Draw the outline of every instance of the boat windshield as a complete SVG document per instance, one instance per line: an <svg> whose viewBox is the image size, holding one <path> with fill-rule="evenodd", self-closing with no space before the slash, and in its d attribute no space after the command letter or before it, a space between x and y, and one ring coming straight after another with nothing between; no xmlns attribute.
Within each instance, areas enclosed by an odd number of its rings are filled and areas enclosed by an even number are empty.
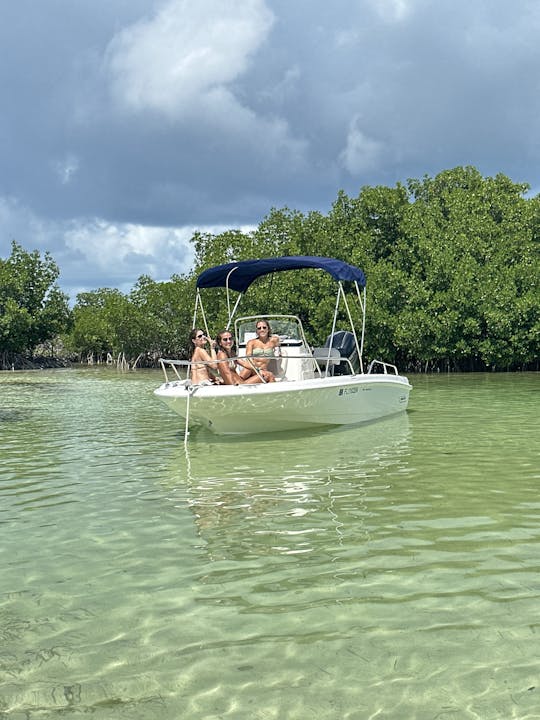
<svg viewBox="0 0 540 720"><path fill-rule="evenodd" d="M236 335L237 340L240 347L244 346L251 339L256 337L255 325L257 320L264 318L269 322L273 334L278 335L282 345L301 345L304 341L304 336L302 326L298 317L294 316L266 316L256 316L239 318L235 321Z"/></svg>

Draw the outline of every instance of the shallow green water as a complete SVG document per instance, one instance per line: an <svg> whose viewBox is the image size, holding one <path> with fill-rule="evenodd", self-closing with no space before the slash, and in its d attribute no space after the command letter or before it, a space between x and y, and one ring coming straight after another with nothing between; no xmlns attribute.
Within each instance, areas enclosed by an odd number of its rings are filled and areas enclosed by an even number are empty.
<svg viewBox="0 0 540 720"><path fill-rule="evenodd" d="M0 719L54 718L209 719L255 720L460 718L540 719L540 377L536 374L414 377L409 413L363 428L247 439L220 439L201 431L191 433L188 456L184 455L182 423L151 395L161 378L158 373L119 374L102 369L0 374Z"/></svg>

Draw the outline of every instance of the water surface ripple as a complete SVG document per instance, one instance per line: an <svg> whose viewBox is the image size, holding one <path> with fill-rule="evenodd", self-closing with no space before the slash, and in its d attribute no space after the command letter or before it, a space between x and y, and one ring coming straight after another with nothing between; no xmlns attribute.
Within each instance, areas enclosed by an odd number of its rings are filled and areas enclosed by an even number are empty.
<svg viewBox="0 0 540 720"><path fill-rule="evenodd" d="M185 453L182 423L151 395L161 376L153 372L121 374L102 368L87 369L0 374L0 718L18 720L95 718L281 720L476 718L483 720L540 718L540 619L539 378L537 374L414 377L409 413L363 427L251 438L221 438L193 430Z"/></svg>

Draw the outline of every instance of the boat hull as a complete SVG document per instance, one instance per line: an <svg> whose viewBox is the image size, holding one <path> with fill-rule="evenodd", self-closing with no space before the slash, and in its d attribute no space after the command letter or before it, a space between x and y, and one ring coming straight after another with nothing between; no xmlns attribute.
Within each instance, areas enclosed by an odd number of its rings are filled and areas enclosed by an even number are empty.
<svg viewBox="0 0 540 720"><path fill-rule="evenodd" d="M411 386L404 376L386 374L365 374L289 382L235 386L201 386L191 387L182 382L166 382L153 392L170 408L189 422L201 425L220 435L231 435L261 433L313 428L331 425L347 425L367 422L403 411L407 408Z"/></svg>

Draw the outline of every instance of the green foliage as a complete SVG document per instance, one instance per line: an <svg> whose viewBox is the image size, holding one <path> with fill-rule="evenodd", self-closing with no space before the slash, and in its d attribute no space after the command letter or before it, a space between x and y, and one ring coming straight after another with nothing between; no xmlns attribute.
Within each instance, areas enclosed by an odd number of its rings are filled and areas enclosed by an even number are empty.
<svg viewBox="0 0 540 720"><path fill-rule="evenodd" d="M334 256L364 268L368 286L368 311L366 335L366 357L389 359L409 369L512 369L536 366L539 353L539 273L540 198L525 198L527 185L514 183L503 175L485 179L474 167L460 167L420 180L409 180L406 186L362 188L356 199L340 192L328 216L313 212L306 215L288 209L272 210L255 231L247 235L230 231L217 236L196 236L196 273L207 267L237 259L299 254ZM309 339L319 345L329 333L334 301L331 279L323 273L310 272L294 274L282 273L256 281L241 305L245 314L281 312L298 314L305 325ZM209 302L209 316L221 324L227 313L218 290Z"/></svg>
<svg viewBox="0 0 540 720"><path fill-rule="evenodd" d="M123 344L124 336L138 332L129 328L136 328L137 319L131 315L129 301L119 290L106 288L79 294L73 312L73 328L65 342L67 347L83 356L91 355L100 358L106 357L107 353L115 355L124 349Z"/></svg>
<svg viewBox="0 0 540 720"><path fill-rule="evenodd" d="M13 240L11 255L6 260L0 259L0 353L12 353L31 354L38 345L52 339L69 327L71 319L67 296L61 292L56 282L60 271L49 253L45 253L43 259L37 250L29 253Z"/></svg>
<svg viewBox="0 0 540 720"><path fill-rule="evenodd" d="M533 226L534 207L538 200L527 200L523 196L528 186L514 184L503 175L485 179L473 168L457 168L423 181L409 181L411 202L402 219L402 234L392 258L393 265L406 273L408 280L403 287L402 307L389 308L399 324L394 338L402 360L455 368L506 368L527 366L538 357L538 337L530 334L531 326L538 325L538 255Z"/></svg>
<svg viewBox="0 0 540 720"><path fill-rule="evenodd" d="M539 277L540 197L526 197L527 185L514 183L503 175L484 178L474 167L459 167L393 187L363 187L355 198L340 191L329 213L301 213L288 208L272 209L253 232L231 230L217 235L196 233L192 239L195 255L194 272L159 283L143 275L128 296L107 288L79 295L73 313L73 326L67 337L68 345L82 356L124 353L132 359L143 353L149 358L183 355L192 320L196 276L206 268L235 260L296 254L332 256L362 267L367 277L368 303L365 356L393 361L406 370L445 369L472 370L538 368L540 329ZM28 255L15 245L11 261L0 261L0 339L5 347L27 347L66 323L65 300L54 284L58 270L48 255L43 262L36 253ZM321 345L330 331L335 298L333 281L327 274L311 270L304 273L278 273L255 281L239 307L241 314L288 313L300 315L310 341ZM215 333L225 324L229 312L224 291L209 289L203 295L209 331Z"/></svg>
<svg viewBox="0 0 540 720"><path fill-rule="evenodd" d="M158 283L146 276L141 276L129 295L124 295L119 290L104 288L90 292L79 294L73 312L73 327L65 342L67 346L84 358L90 356L103 360L109 354L115 357L122 353L131 360L143 355L153 360L161 356L175 356L183 353L193 310L193 279L175 276L167 283Z"/></svg>
<svg viewBox="0 0 540 720"><path fill-rule="evenodd" d="M141 325L144 329L144 333L141 338L141 350L151 353L155 357L172 357L184 354L188 335L191 327L193 313L194 277L173 275L170 281L159 283L146 276L140 277L129 297L130 301L134 309L145 320Z"/></svg>

